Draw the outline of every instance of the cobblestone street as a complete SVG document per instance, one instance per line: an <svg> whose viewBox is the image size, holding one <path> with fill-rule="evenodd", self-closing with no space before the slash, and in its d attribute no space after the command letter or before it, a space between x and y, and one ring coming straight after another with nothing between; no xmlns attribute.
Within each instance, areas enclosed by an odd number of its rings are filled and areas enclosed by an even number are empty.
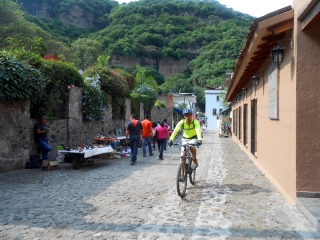
<svg viewBox="0 0 320 240"><path fill-rule="evenodd" d="M60 164L60 170L49 172L38 169L22 169L0 174L0 239L140 239L289 239L320 239L320 236L296 208L285 203L281 195L254 165L246 154L229 138L219 138L214 131L205 130L203 144L198 150L199 165L196 176L196 184L193 186L188 183L186 196L182 201L176 192L175 180L180 154L178 147L170 148L164 152L164 161L159 161L157 150L154 156L143 157L139 149L137 165L129 166L129 157L118 159L97 159L93 167L85 166L78 170L74 170L71 165L66 163Z"/></svg>

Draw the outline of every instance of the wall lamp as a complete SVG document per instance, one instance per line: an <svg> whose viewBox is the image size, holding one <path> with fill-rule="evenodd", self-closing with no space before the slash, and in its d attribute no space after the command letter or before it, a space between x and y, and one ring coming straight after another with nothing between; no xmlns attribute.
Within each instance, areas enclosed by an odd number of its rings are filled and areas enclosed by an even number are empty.
<svg viewBox="0 0 320 240"><path fill-rule="evenodd" d="M237 100L240 101L241 97L241 96L240 92L238 95L237 93Z"/></svg>
<svg viewBox="0 0 320 240"><path fill-rule="evenodd" d="M277 64L281 62L283 62L285 50L284 46L283 48L278 42L273 48L271 51L271 60L272 62Z"/></svg>
<svg viewBox="0 0 320 240"><path fill-rule="evenodd" d="M247 88L243 87L242 89L242 93L246 98L247 94Z"/></svg>
<svg viewBox="0 0 320 240"><path fill-rule="evenodd" d="M261 77L255 75L251 78L252 84L254 87L255 88L258 86L260 78Z"/></svg>

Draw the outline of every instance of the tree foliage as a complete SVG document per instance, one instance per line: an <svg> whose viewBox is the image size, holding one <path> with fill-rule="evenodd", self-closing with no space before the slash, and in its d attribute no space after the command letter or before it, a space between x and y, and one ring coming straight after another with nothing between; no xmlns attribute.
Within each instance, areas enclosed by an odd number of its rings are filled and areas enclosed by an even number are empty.
<svg viewBox="0 0 320 240"><path fill-rule="evenodd" d="M51 7L46 14L53 18L40 19L20 10L25 9L32 13L37 4L42 4L42 0L19 0L20 7L15 0L0 0L0 49L22 49L43 56L48 54L58 56L85 70L95 64L107 66L105 81L101 86L113 89L117 92L116 87L124 86L124 92L118 94L127 96L141 78L141 72L137 69L124 73L123 69L115 70L113 66L106 65L106 57L99 60L99 56L114 56L118 54L127 57L136 57L140 59L141 66L145 65L144 58L151 58L155 62L154 69L145 68L144 75L154 79L155 83L146 83L156 89L159 85L159 92L166 93L173 91L197 92L199 101L203 101L204 97L203 86L219 87L223 85L225 73L233 70L239 52L248 32L248 28L253 19L251 16L230 9L216 1L178 0L141 0L125 4L120 4L112 0L46 0L47 5ZM59 14L66 14L75 5L80 6L87 15L93 14L95 29L85 29L64 24L58 19ZM182 58L190 60L186 71L182 74L176 74L164 78L159 72L159 62L169 57L178 60ZM199 106L204 110L203 104L199 102ZM136 78L131 74L137 74ZM119 79L120 83L115 82Z"/></svg>
<svg viewBox="0 0 320 240"><path fill-rule="evenodd" d="M78 68L83 69L85 69L91 66L97 61L99 56L103 51L102 46L98 41L86 38L80 38L72 43L70 50L77 56L79 60L76 64Z"/></svg>
<svg viewBox="0 0 320 240"><path fill-rule="evenodd" d="M99 79L99 83L102 91L113 96L120 97L125 98L123 97L128 97L130 94L130 88L125 75L121 70L115 70L97 65L90 68L85 71L84 76L89 77L95 79Z"/></svg>
<svg viewBox="0 0 320 240"><path fill-rule="evenodd" d="M42 99L38 97L43 95L43 90L45 86L45 80L41 74L38 70L28 65L23 64L19 61L9 58L1 53L0 56L0 100L29 100L33 104L37 103Z"/></svg>

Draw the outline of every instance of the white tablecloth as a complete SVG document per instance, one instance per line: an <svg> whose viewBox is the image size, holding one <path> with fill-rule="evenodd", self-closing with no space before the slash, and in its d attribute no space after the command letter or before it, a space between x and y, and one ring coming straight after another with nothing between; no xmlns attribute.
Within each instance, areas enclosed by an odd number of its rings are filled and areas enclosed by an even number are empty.
<svg viewBox="0 0 320 240"><path fill-rule="evenodd" d="M113 148L110 146L105 146L107 147L98 148L100 147L89 150L87 150L85 149L80 152L76 150L76 151L58 150L58 153L65 154L69 153L72 154L80 154L84 155L84 158L87 158L93 156L107 153L111 153L113 152Z"/></svg>

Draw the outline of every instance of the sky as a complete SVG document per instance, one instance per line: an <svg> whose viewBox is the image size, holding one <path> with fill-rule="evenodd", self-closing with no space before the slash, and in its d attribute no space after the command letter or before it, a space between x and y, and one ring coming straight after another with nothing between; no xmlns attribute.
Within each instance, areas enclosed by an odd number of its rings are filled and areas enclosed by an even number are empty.
<svg viewBox="0 0 320 240"><path fill-rule="evenodd" d="M255 17L260 17L274 11L287 6L292 5L293 0L218 0L221 4L225 5L229 8L233 8L233 10L248 14ZM121 3L127 2L132 2L132 0L115 0Z"/></svg>

